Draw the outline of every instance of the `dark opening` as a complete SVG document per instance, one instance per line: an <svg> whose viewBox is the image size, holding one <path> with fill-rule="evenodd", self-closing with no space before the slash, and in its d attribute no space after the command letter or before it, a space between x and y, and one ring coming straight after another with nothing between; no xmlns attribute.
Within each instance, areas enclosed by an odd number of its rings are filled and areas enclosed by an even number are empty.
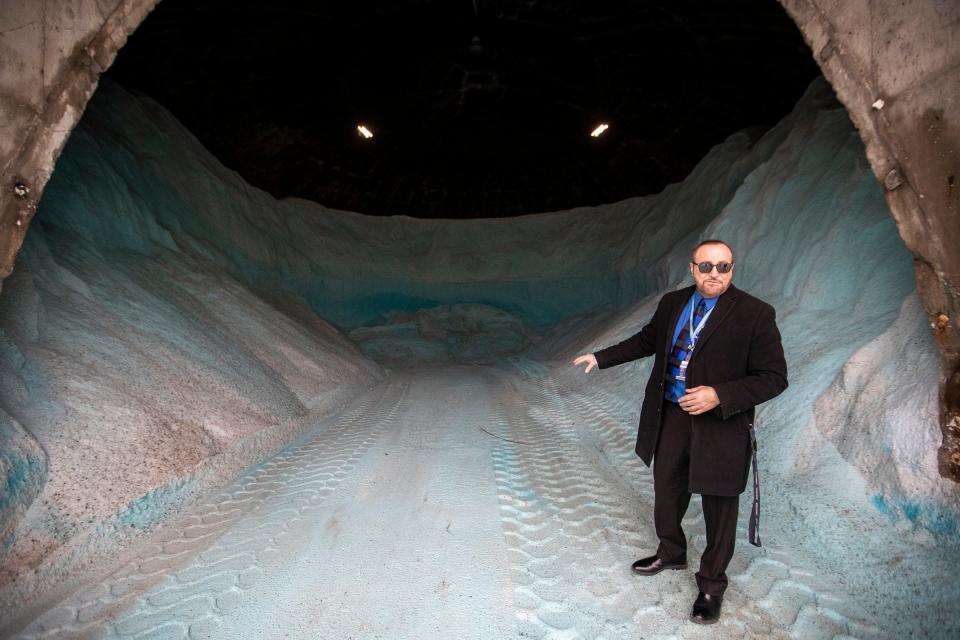
<svg viewBox="0 0 960 640"><path fill-rule="evenodd" d="M128 88L147 93L169 109L228 166L276 197L297 196L335 208L382 215L403 214L421 217L499 217L599 204L654 193L685 177L710 147L746 126L770 126L788 112L819 70L795 25L775 0L733 0L721 3L667 0L627 0L538 2L534 0L381 0L316 2L300 0L163 0L125 46L107 75ZM365 122L375 137L364 141L355 126ZM588 135L602 121L611 125L599 139Z"/></svg>

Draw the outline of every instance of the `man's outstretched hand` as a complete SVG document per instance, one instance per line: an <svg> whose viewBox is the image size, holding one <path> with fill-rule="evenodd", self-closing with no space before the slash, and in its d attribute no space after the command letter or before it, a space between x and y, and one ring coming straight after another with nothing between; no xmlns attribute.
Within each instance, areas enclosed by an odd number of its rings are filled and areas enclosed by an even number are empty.
<svg viewBox="0 0 960 640"><path fill-rule="evenodd" d="M679 398L679 404L683 410L692 415L699 415L711 410L720 404L719 398L714 388L710 386L699 386L686 389L687 393Z"/></svg>
<svg viewBox="0 0 960 640"><path fill-rule="evenodd" d="M588 373L594 368L598 366L597 360L594 355L591 353L578 356L573 362L574 365L577 366L586 362L588 365L583 373Z"/></svg>

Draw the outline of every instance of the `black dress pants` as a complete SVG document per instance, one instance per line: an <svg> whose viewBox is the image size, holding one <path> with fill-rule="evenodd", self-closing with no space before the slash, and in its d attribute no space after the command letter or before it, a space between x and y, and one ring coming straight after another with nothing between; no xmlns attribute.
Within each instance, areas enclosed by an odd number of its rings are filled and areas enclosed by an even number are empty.
<svg viewBox="0 0 960 640"><path fill-rule="evenodd" d="M668 562L685 561L687 550L686 537L680 524L688 507L691 495L688 490L690 445L692 426L691 416L674 403L664 400L661 431L654 459L654 478L655 500L654 512L655 526L659 541L657 556ZM729 582L725 572L734 552L739 501L739 496L701 495L706 531L707 545L702 555L696 579L700 591L715 596L722 596Z"/></svg>

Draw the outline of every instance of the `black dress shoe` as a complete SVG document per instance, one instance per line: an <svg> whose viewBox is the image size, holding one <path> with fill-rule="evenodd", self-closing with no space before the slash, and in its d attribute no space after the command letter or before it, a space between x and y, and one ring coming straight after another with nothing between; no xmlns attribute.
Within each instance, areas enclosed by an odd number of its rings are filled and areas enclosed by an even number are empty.
<svg viewBox="0 0 960 640"><path fill-rule="evenodd" d="M722 601L722 596L713 596L700 591L699 594L693 605L692 613L690 619L694 622L700 624L713 624L719 620Z"/></svg>
<svg viewBox="0 0 960 640"><path fill-rule="evenodd" d="M635 561L632 565L632 570L636 573L649 576L654 575L663 570L669 569L678 570L688 568L685 560L678 562L666 562L655 555Z"/></svg>

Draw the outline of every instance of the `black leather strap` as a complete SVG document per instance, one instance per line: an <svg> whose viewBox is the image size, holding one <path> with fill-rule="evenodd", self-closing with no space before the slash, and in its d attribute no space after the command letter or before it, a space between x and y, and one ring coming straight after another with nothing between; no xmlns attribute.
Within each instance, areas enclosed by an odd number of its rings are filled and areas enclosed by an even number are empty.
<svg viewBox="0 0 960 640"><path fill-rule="evenodd" d="M758 547L762 546L759 534L760 500L760 487L757 462L757 447L754 426L750 423L749 430L752 452L753 490L753 500L752 509L749 522L749 540L751 544Z"/></svg>

